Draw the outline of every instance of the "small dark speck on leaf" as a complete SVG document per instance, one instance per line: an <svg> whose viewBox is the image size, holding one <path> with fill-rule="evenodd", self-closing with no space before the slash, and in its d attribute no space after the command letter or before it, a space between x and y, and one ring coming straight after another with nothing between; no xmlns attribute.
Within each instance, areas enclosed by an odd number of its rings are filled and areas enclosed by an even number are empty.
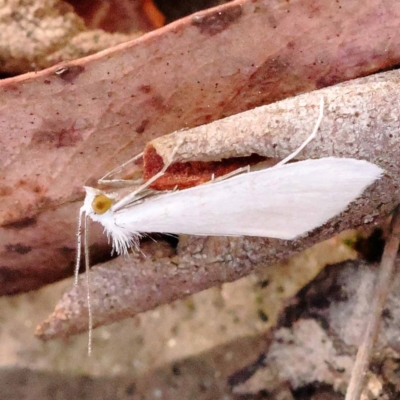
<svg viewBox="0 0 400 400"><path fill-rule="evenodd" d="M135 129L138 134L142 134L145 130L149 123L149 120L148 119L144 119L136 129Z"/></svg>
<svg viewBox="0 0 400 400"><path fill-rule="evenodd" d="M150 85L140 85L138 88L140 92L145 93L150 93L152 89Z"/></svg>

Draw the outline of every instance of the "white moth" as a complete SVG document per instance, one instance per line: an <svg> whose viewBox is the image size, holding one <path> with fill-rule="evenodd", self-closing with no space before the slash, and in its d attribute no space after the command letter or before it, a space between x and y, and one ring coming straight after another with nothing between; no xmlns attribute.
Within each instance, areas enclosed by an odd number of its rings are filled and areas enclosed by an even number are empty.
<svg viewBox="0 0 400 400"><path fill-rule="evenodd" d="M216 236L254 236L284 239L294 239L320 226L341 212L371 184L382 175L382 171L378 166L363 160L340 158L322 158L281 165L263 170L245 173L219 182L206 184L184 190L172 192L137 200L133 197L127 204L124 197L121 201L115 201L113 196L91 187L86 187L86 197L81 211L91 219L102 224L107 235L112 241L113 249L119 254L127 253L129 248L137 245L140 233L147 232Z"/></svg>
<svg viewBox="0 0 400 400"><path fill-rule="evenodd" d="M151 182L158 178L163 171L146 184L119 200L112 194L90 187L85 187L86 195L79 217L78 244L76 276L77 280L81 249L81 222L84 214L85 261L87 269L89 264L87 230L87 218L102 224L114 250L119 254L126 254L131 247L138 247L138 240L142 233L151 232L215 236L254 236L276 238L288 240L294 239L322 225L346 209L349 204L362 194L364 190L382 175L383 170L374 164L366 161L347 158L327 158L306 160L289 164L284 164L296 156L316 134L322 118L323 101L321 100L320 116L312 134L299 149L277 165L267 169L249 172L184 190L147 196L146 189ZM89 335L89 354L90 350L92 319L90 305L90 293L88 289Z"/></svg>

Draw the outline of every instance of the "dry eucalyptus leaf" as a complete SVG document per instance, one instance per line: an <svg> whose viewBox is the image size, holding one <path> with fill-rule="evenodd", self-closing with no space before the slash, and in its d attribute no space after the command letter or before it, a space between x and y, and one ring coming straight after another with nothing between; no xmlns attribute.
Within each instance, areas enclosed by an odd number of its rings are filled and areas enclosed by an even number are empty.
<svg viewBox="0 0 400 400"><path fill-rule="evenodd" d="M309 1L293 3L260 1L238 1L188 17L138 39L83 59L36 73L17 77L0 82L1 97L0 192L2 203L0 218L2 294L32 289L67 274L74 262L76 214L82 194L82 185L94 182L108 171L140 152L150 139L186 127L193 127L266 103L388 67L398 62L400 47L393 38L400 6L386 0L374 1L362 5L356 0L343 4ZM392 115L397 115L396 101L391 98L390 110L383 113L391 121ZM105 248L95 234L92 239L104 254ZM293 120L301 117L302 109L293 109ZM282 135L290 138L293 134L282 127ZM283 142L278 145L286 152L286 146ZM385 105L372 103L373 108Z"/></svg>

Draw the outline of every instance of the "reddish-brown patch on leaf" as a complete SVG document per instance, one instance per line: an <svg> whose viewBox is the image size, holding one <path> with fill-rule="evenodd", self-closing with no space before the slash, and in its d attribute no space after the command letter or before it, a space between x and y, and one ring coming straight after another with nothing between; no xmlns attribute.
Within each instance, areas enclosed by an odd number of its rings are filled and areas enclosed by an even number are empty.
<svg viewBox="0 0 400 400"><path fill-rule="evenodd" d="M34 226L37 222L36 218L32 218L26 217L28 218L25 218L3 225L2 228L9 229L17 229L15 230L23 229Z"/></svg>
<svg viewBox="0 0 400 400"><path fill-rule="evenodd" d="M1 186L0 187L0 197L4 196L8 196L12 194L13 193L13 189L12 188L8 186L3 185Z"/></svg>
<svg viewBox="0 0 400 400"><path fill-rule="evenodd" d="M227 159L221 161L211 162L205 162L197 161L193 162L177 163L171 165L163 176L154 182L150 187L156 190L171 190L175 188L184 189L202 184L212 179L225 175L242 167L251 166L267 159L254 153L251 157L242 157ZM154 146L148 145L145 149L143 157L143 176L145 180L149 179L162 169L164 165L162 159L157 153Z"/></svg>
<svg viewBox="0 0 400 400"><path fill-rule="evenodd" d="M297 76L293 69L289 58L274 56L268 58L252 73L247 82L243 87L237 89L236 102L240 99L246 99L249 108L262 105L271 100L276 101L280 100L286 97L287 93L284 91L289 87L295 87L300 85L304 86L304 79Z"/></svg>
<svg viewBox="0 0 400 400"><path fill-rule="evenodd" d="M322 77L317 80L316 83L317 88L319 89L333 85L339 83L341 80L340 76L339 76L334 73L333 73Z"/></svg>
<svg viewBox="0 0 400 400"><path fill-rule="evenodd" d="M45 209L54 205L53 200L48 197L43 195L43 196L38 197L37 204L35 205L33 205L32 210L34 212L38 212L39 209Z"/></svg>
<svg viewBox="0 0 400 400"><path fill-rule="evenodd" d="M291 50L293 50L295 47L296 42L294 41L289 41L287 44L287 48Z"/></svg>
<svg viewBox="0 0 400 400"><path fill-rule="evenodd" d="M8 85L4 87L3 86L3 90L5 93L10 92L19 92L20 94L21 90L20 86L12 84L10 84Z"/></svg>
<svg viewBox="0 0 400 400"><path fill-rule="evenodd" d="M49 148L54 148L73 147L82 140L82 136L80 132L71 127L72 128L66 129L64 128L58 131L38 131L33 134L32 139L32 144L36 146L43 145L48 145Z"/></svg>
<svg viewBox="0 0 400 400"><path fill-rule="evenodd" d="M55 75L67 83L69 83L73 84L77 78L85 69L83 66L77 65L66 65L62 67L61 67L55 71Z"/></svg>
<svg viewBox="0 0 400 400"><path fill-rule="evenodd" d="M156 110L163 111L167 111L167 106L166 106L164 98L160 95L155 95L149 100L148 105Z"/></svg>
<svg viewBox="0 0 400 400"><path fill-rule="evenodd" d="M76 249L75 248L67 247L69 246L64 246L58 249L58 250L61 254L65 255L69 255L74 254L76 253Z"/></svg>
<svg viewBox="0 0 400 400"><path fill-rule="evenodd" d="M24 245L21 243L17 243L15 244L9 244L5 245L5 250L8 252L16 253L22 255L28 254L33 249L31 248L33 247Z"/></svg>
<svg viewBox="0 0 400 400"><path fill-rule="evenodd" d="M223 10L212 13L201 14L193 16L192 20L192 24L198 28L202 34L207 34L213 36L223 31L238 20L242 15L242 9L241 5L236 5L238 6L232 7L232 6Z"/></svg>
<svg viewBox="0 0 400 400"><path fill-rule="evenodd" d="M33 192L38 194L42 192L42 191L44 192L47 190L39 185L34 185L32 188L32 190Z"/></svg>
<svg viewBox="0 0 400 400"><path fill-rule="evenodd" d="M0 295L11 295L16 294L22 291L26 291L34 289L43 285L44 284L54 282L55 280L64 278L68 276L70 267L59 270L53 270L49 269L45 270L41 269L29 268L22 269L11 267L7 265L0 265Z"/></svg>
<svg viewBox="0 0 400 400"><path fill-rule="evenodd" d="M9 284L12 282L18 282L23 274L24 274L24 270L18 270L1 264L0 269L0 283L5 283Z"/></svg>
<svg viewBox="0 0 400 400"><path fill-rule="evenodd" d="M287 75L288 71L291 67L291 63L290 60L283 57L269 57L257 68L256 72L252 74L249 81L249 85L259 85L265 82L265 86L270 84L275 81L279 80L279 76ZM295 45L294 42L290 42L287 46L291 49L293 49Z"/></svg>
<svg viewBox="0 0 400 400"><path fill-rule="evenodd" d="M152 89L150 85L140 85L138 88L139 91L146 94L151 92Z"/></svg>
<svg viewBox="0 0 400 400"><path fill-rule="evenodd" d="M39 194L39 193L46 192L46 188L45 188L38 184L33 181L24 179L20 179L16 184L15 188L17 189L21 189L21 188L26 191L28 191Z"/></svg>

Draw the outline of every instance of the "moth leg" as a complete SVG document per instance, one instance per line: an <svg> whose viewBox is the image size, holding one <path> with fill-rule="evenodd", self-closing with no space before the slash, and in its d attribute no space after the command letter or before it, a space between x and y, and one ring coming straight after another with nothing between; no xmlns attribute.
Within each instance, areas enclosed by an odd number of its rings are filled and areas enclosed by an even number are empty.
<svg viewBox="0 0 400 400"><path fill-rule="evenodd" d="M213 172L211 180L203 184L205 184L214 183L228 179L234 176L238 175L242 173L246 173L250 172L250 165L247 166L238 168L228 173L217 178L216 179Z"/></svg>
<svg viewBox="0 0 400 400"><path fill-rule="evenodd" d="M114 169L98 180L99 185L100 184L105 184L113 186L129 186L133 185L138 184L138 185L143 183L143 179L132 180L116 179L109 179L109 177L123 170L124 167L142 157L143 156L143 152L142 152L137 155Z"/></svg>
<svg viewBox="0 0 400 400"><path fill-rule="evenodd" d="M104 180L98 181L99 186L100 185L107 185L108 187L115 188L123 188L133 186L137 186L143 183L144 181L141 177L140 179L132 180L120 179Z"/></svg>
<svg viewBox="0 0 400 400"><path fill-rule="evenodd" d="M89 217L85 216L84 221L84 238L85 260L85 267L86 287L86 291L88 315L88 355L90 356L92 348L92 343L93 321L93 317L91 301L90 282L90 270L89 247L89 237L88 218Z"/></svg>

